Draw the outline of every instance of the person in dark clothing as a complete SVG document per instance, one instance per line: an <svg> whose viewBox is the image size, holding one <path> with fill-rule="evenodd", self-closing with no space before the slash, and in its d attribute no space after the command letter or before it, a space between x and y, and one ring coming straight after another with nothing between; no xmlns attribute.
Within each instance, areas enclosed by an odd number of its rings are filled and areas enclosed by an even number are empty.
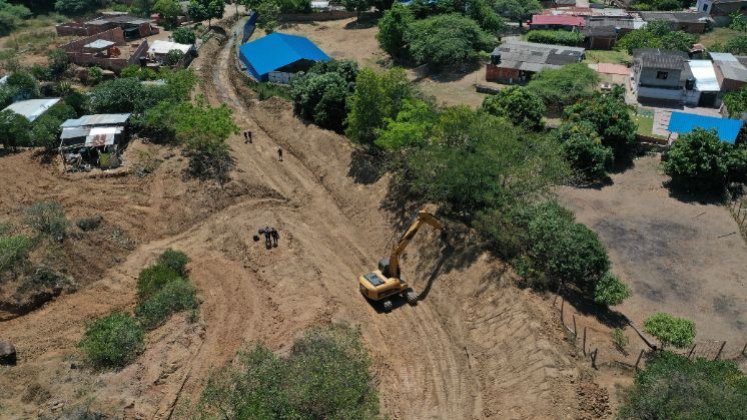
<svg viewBox="0 0 747 420"><path fill-rule="evenodd" d="M250 144L252 144L252 131L248 130L246 132L247 138L247 142Z"/></svg>
<svg viewBox="0 0 747 420"><path fill-rule="evenodd" d="M281 162L283 161L283 152L282 148L278 148L278 154L280 163Z"/></svg>
<svg viewBox="0 0 747 420"><path fill-rule="evenodd" d="M273 240L273 246L276 247L278 246L279 234L277 230L273 227L271 228L270 229L270 234Z"/></svg>
<svg viewBox="0 0 747 420"><path fill-rule="evenodd" d="M271 249L272 247L272 237L271 228L267 226L265 228L259 229L258 233L265 236L265 245L267 249Z"/></svg>

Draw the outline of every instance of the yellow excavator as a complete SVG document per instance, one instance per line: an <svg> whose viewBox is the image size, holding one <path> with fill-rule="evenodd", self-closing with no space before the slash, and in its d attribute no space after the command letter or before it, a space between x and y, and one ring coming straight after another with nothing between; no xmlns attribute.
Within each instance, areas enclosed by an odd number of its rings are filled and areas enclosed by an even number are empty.
<svg viewBox="0 0 747 420"><path fill-rule="evenodd" d="M397 295L404 297L409 304L415 304L419 296L400 276L400 256L420 228L424 223L442 231L442 237L445 231L441 222L429 212L422 210L417 213L414 220L393 249L390 256L382 258L379 262L378 269L359 277L359 287L362 294L368 299L375 302L382 302L384 310L388 312L394 307L390 297Z"/></svg>

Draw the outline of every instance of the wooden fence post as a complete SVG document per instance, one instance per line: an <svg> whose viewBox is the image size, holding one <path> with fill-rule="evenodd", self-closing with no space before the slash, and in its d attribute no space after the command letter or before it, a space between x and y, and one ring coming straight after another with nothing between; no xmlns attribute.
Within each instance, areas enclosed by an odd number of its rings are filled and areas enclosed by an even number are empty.
<svg viewBox="0 0 747 420"><path fill-rule="evenodd" d="M745 343L745 345L742 350L741 354L744 356L747 356L747 354L744 353L747 351L747 343Z"/></svg>
<svg viewBox="0 0 747 420"><path fill-rule="evenodd" d="M583 353L585 357L587 355L586 350L586 341L587 331L587 327L584 327L583 334Z"/></svg>
<svg viewBox="0 0 747 420"><path fill-rule="evenodd" d="M687 357L689 360L694 351L697 345L697 343L695 343L692 347L688 353Z"/></svg>
<svg viewBox="0 0 747 420"><path fill-rule="evenodd" d="M716 356L715 356L714 360L718 360L726 344L726 341L724 341L721 346Z"/></svg>
<svg viewBox="0 0 747 420"><path fill-rule="evenodd" d="M560 318L562 323L565 329L564 318L564 300L561 296Z"/></svg>
<svg viewBox="0 0 747 420"><path fill-rule="evenodd" d="M596 348L592 354L591 356L592 362L592 367L595 369L597 369L596 362L596 360L598 352L598 348Z"/></svg>
<svg viewBox="0 0 747 420"><path fill-rule="evenodd" d="M576 338L577 336L577 328L575 314L572 315L573 325L573 333Z"/></svg>
<svg viewBox="0 0 747 420"><path fill-rule="evenodd" d="M646 350L641 350L638 357L636 362L635 364L635 368L637 371L639 364L639 363L645 351Z"/></svg>

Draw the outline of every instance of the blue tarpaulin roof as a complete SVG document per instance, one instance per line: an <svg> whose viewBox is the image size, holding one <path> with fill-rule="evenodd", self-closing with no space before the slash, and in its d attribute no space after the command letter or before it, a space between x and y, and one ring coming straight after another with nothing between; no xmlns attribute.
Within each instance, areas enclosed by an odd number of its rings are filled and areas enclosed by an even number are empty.
<svg viewBox="0 0 747 420"><path fill-rule="evenodd" d="M307 38L301 36L289 35L276 32L241 46L240 51L243 61L252 67L258 77L262 78L270 72L301 60L322 61L331 60L326 54Z"/></svg>
<svg viewBox="0 0 747 420"><path fill-rule="evenodd" d="M668 128L668 131L683 134L691 132L694 128L715 129L718 131L718 138L722 141L734 144L743 124L742 120L729 119L692 114L680 112L672 112Z"/></svg>

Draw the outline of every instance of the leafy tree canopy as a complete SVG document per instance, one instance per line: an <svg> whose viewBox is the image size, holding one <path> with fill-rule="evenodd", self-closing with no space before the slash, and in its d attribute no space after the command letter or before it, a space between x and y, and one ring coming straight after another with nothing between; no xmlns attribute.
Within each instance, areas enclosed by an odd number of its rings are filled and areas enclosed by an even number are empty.
<svg viewBox="0 0 747 420"><path fill-rule="evenodd" d="M28 19L31 15L31 11L26 6L11 4L5 0L0 0L0 36L5 36L9 34L21 24L23 20Z"/></svg>
<svg viewBox="0 0 747 420"><path fill-rule="evenodd" d="M178 16L182 14L182 8L176 0L157 0L153 6L153 11L159 13L164 21L166 26L171 27L176 25ZM183 42L177 39L177 37L182 37L183 31L178 36L177 33L183 29L191 30L184 28L179 28L173 32L175 42L182 43L192 44L195 42Z"/></svg>
<svg viewBox="0 0 747 420"><path fill-rule="evenodd" d="M720 141L714 129L710 131L698 128L680 137L674 143L669 150L663 165L665 173L670 176L675 187L702 193L720 193L726 185L729 166L729 158L731 151L730 145Z"/></svg>
<svg viewBox="0 0 747 420"><path fill-rule="evenodd" d="M696 334L695 325L692 321L682 318L675 317L667 313L659 312L647 318L644 322L644 330L648 333L657 338L661 343L663 348L672 345L678 348L684 348L692 345L694 339Z"/></svg>
<svg viewBox="0 0 747 420"><path fill-rule="evenodd" d="M724 96L723 101L728 110L730 118L739 118L743 113L747 112L747 87L744 87L738 91L728 93Z"/></svg>
<svg viewBox="0 0 747 420"><path fill-rule="evenodd" d="M714 361L700 358L693 360L666 351L657 355L654 359L647 362L645 368L636 373L635 382L619 412L619 417L624 420L641 419L736 419L744 417L744 409L747 405L747 379L734 362L718 360Z"/></svg>
<svg viewBox="0 0 747 420"><path fill-rule="evenodd" d="M7 148L12 149L18 146L26 146L30 145L29 137L30 125L29 121L24 117L10 110L6 110L1 112L0 113L0 144Z"/></svg>
<svg viewBox="0 0 747 420"><path fill-rule="evenodd" d="M577 63L564 66L558 69L552 69L544 70L534 75L526 88L540 97L548 108L556 110L560 110L565 105L576 103L579 99L591 96L595 88L599 82L599 75L585 64L581 63Z"/></svg>
<svg viewBox="0 0 747 420"><path fill-rule="evenodd" d="M596 127L590 122L584 121L563 123L553 134L560 142L565 157L581 182L594 182L602 180L607 176L607 170L611 167L613 160L613 153L611 149L601 143L601 138L596 131Z"/></svg>
<svg viewBox="0 0 747 420"><path fill-rule="evenodd" d="M76 16L85 14L107 5L107 0L56 0L55 5L55 10L62 14L70 16Z"/></svg>
<svg viewBox="0 0 747 420"><path fill-rule="evenodd" d="M411 23L405 35L406 40L409 45L410 55L417 64L427 64L436 68L448 65L460 64L471 61L477 58L480 51L487 51L494 44L494 37L485 32L473 19L454 13L431 17Z"/></svg>
<svg viewBox="0 0 747 420"><path fill-rule="evenodd" d="M538 13L543 9L538 0L496 0L492 3L494 8L498 13L498 14L522 25L524 21L528 20L534 14Z"/></svg>
<svg viewBox="0 0 747 420"><path fill-rule="evenodd" d="M395 4L390 10L386 11L378 23L379 31L377 34L377 38L382 49L394 57L403 58L409 56L409 51L407 47L405 38L407 30L415 18L410 8L401 4Z"/></svg>
<svg viewBox="0 0 747 420"><path fill-rule="evenodd" d="M619 278L610 272L607 272L600 278L595 287L594 298L594 302L607 306L612 306L620 304L631 295L629 287L620 281Z"/></svg>
<svg viewBox="0 0 747 420"><path fill-rule="evenodd" d="M355 80L358 70L357 63L350 61L338 61L334 60L326 63L320 63L311 68L309 72L294 79L291 84L291 96L293 100L295 111L303 118L313 122L321 127L338 131L342 130L346 114L346 100L355 88Z"/></svg>
<svg viewBox="0 0 747 420"><path fill-rule="evenodd" d="M595 94L591 97L583 100L576 104L566 108L564 116L565 121L587 121L593 124L596 130L601 136L602 144L612 149L617 160L626 161L631 157L636 145L635 134L637 128L623 99L612 94Z"/></svg>
<svg viewBox="0 0 747 420"><path fill-rule="evenodd" d="M511 88L501 90L497 94L486 97L482 105L482 109L491 114L497 116L501 116L506 118L516 125L523 127L529 130L539 130L543 128L542 118L545 111L545 107L542 101L536 94L522 87L509 87Z"/></svg>
<svg viewBox="0 0 747 420"><path fill-rule="evenodd" d="M643 48L663 48L688 52L697 39L695 35L682 31L674 31L670 23L666 21L652 21L644 28L634 30L624 35L617 43L615 48L619 50L624 50L631 54L634 49Z"/></svg>
<svg viewBox="0 0 747 420"><path fill-rule="evenodd" d="M180 27L172 32L172 35L175 42L183 44L194 44L196 41L196 36L195 31L191 29L186 27Z"/></svg>

